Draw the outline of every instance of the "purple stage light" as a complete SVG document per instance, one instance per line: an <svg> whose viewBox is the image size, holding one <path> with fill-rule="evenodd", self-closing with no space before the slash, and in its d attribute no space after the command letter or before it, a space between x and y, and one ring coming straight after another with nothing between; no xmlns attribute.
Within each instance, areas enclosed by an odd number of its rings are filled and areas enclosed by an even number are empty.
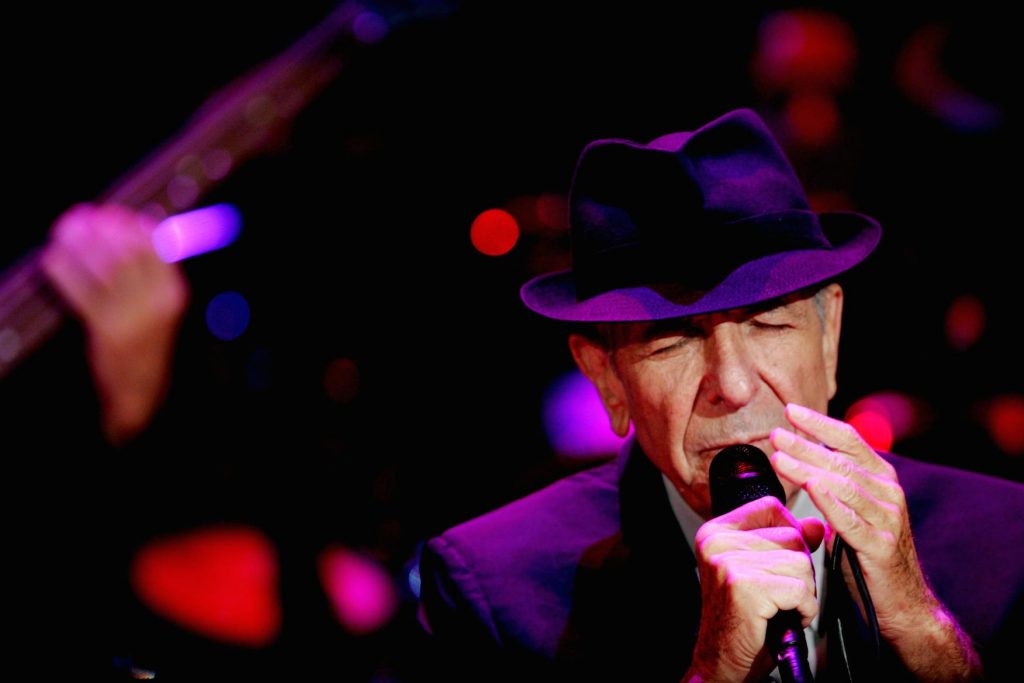
<svg viewBox="0 0 1024 683"><path fill-rule="evenodd" d="M543 424L550 444L558 455L573 457L589 457L614 454L625 440L611 430L608 418L595 388L579 371L574 370L556 379L546 391L543 402Z"/></svg>
<svg viewBox="0 0 1024 683"><path fill-rule="evenodd" d="M155 250L162 260L168 263L176 262L189 257L225 247L235 241L241 230L241 216L237 208L229 204L220 204L171 216L161 222L152 232L152 242Z"/></svg>

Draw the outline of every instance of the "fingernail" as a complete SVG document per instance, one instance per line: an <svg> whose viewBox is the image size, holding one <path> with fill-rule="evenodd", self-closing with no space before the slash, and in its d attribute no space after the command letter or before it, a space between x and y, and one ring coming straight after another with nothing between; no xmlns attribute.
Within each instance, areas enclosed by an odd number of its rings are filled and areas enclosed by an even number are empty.
<svg viewBox="0 0 1024 683"><path fill-rule="evenodd" d="M809 415L809 411L804 407L794 403L788 403L787 407L793 416L799 419L806 419Z"/></svg>
<svg viewBox="0 0 1024 683"><path fill-rule="evenodd" d="M779 428L773 434L773 438L776 443L784 447L792 446L795 442L795 440L792 433L787 430Z"/></svg>
<svg viewBox="0 0 1024 683"><path fill-rule="evenodd" d="M777 451L773 456L773 463L783 469L792 469L795 465L794 459L782 452Z"/></svg>

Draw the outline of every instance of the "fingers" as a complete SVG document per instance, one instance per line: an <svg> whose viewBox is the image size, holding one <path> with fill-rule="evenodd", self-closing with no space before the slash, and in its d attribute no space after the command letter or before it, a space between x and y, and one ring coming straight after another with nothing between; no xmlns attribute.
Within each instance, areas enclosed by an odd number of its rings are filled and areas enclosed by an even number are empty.
<svg viewBox="0 0 1024 683"><path fill-rule="evenodd" d="M702 539L702 548L705 553L712 554L736 550L747 552L752 551L766 551L782 549L803 552L809 552L807 544L804 539L800 529L789 527L771 527L750 531L739 531L721 530Z"/></svg>
<svg viewBox="0 0 1024 683"><path fill-rule="evenodd" d="M769 619L779 611L798 610L810 620L818 613L814 576L804 555L788 551L774 551L757 555L745 554L724 554L717 559L731 585L735 587L737 599L754 606L758 617Z"/></svg>
<svg viewBox="0 0 1024 683"><path fill-rule="evenodd" d="M887 472L881 473L872 472L856 463L852 457L845 452L837 450L833 451L819 444L810 441L785 429L777 428L770 435L772 444L776 450L807 464L819 470L833 473L839 477L853 482L876 498L893 503L898 503L902 492L896 484L894 475L890 478ZM889 465L872 453L872 458L878 460L885 468ZM875 467L876 471L883 468Z"/></svg>
<svg viewBox="0 0 1024 683"><path fill-rule="evenodd" d="M814 552L819 547L823 540L826 532L824 523L819 519L813 517L809 517L798 520L801 526L803 539L809 551Z"/></svg>
<svg viewBox="0 0 1024 683"><path fill-rule="evenodd" d="M713 525L708 530L730 529L735 530L747 530L767 527L782 526L798 527L796 520L785 506L777 499L771 496L766 496L745 504L710 521L703 526Z"/></svg>
<svg viewBox="0 0 1024 683"><path fill-rule="evenodd" d="M785 430L777 429L771 433L772 444L777 450L771 456L772 465L780 475L804 488L827 519L833 531L841 535L857 550L872 549L873 553L887 554L901 530L905 516L905 499L891 466L879 457L849 425L794 404L788 404L787 414L798 429L830 446L833 450Z"/></svg>
<svg viewBox="0 0 1024 683"><path fill-rule="evenodd" d="M791 403L786 405L786 417L795 427L833 449L846 455L853 465L874 474L888 477L892 475L892 468L883 460L876 453L863 439L852 425L829 417L799 405Z"/></svg>
<svg viewBox="0 0 1024 683"><path fill-rule="evenodd" d="M152 219L121 206L80 204L70 208L55 222L49 242L43 252L42 263L44 270L68 303L90 329L102 334L108 333L118 337L132 336L134 332L176 318L184 309L187 299L187 287L179 267L161 261L151 243Z"/></svg>
<svg viewBox="0 0 1024 683"><path fill-rule="evenodd" d="M707 580L736 592L740 601L751 600L759 617L769 618L779 609L798 609L811 615L816 614L814 571L810 559L811 547L818 548L825 531L820 520L810 518L798 520L775 498L768 496L748 503L702 525L695 536L696 550L704 569L713 573Z"/></svg>

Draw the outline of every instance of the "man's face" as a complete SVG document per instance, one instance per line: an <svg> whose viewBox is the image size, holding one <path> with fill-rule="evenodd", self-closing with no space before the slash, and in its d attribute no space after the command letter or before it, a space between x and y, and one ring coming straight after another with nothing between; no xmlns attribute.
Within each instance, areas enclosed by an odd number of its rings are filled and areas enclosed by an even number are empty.
<svg viewBox="0 0 1024 683"><path fill-rule="evenodd" d="M839 285L831 284L824 292L824 322L819 316L813 296L791 296L763 306L672 320L615 325L609 347L573 334L569 343L580 367L596 385L616 431L624 435L631 420L640 445L658 468L671 479L692 508L707 519L711 516L707 473L713 456L728 444L749 443L770 454L769 433L776 427L793 429L783 415L786 403L796 403L824 413L836 389L835 376L843 294ZM783 478L788 498L797 488Z"/></svg>

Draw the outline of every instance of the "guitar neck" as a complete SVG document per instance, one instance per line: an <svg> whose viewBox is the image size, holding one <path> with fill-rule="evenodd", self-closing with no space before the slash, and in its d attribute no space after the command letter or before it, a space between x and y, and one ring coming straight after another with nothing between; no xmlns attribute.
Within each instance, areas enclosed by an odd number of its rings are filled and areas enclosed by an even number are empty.
<svg viewBox="0 0 1024 683"><path fill-rule="evenodd" d="M34 250L0 276L0 378L4 377L18 364L40 346L58 330L65 317L65 305L50 285L40 266L40 250Z"/></svg>
<svg viewBox="0 0 1024 683"><path fill-rule="evenodd" d="M265 150L285 133L292 120L334 79L352 50L360 46L354 27L358 22L377 21L382 28L436 13L444 7L430 6L426 14L411 7L382 16L376 8L370 17L367 6L354 2L344 2L319 24L282 53L215 93L196 111L183 129L110 187L98 200L120 204L148 213L158 220L191 208L216 185L247 160ZM35 250L0 276L0 379L53 335L65 318L66 308L40 268L40 252Z"/></svg>

